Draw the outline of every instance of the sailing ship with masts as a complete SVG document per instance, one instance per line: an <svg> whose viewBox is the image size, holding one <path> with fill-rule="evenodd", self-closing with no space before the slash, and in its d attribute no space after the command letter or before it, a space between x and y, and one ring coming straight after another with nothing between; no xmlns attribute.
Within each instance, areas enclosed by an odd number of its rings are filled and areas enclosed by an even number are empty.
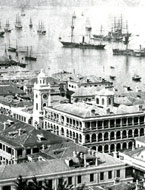
<svg viewBox="0 0 145 190"><path fill-rule="evenodd" d="M17 30L22 30L21 18L20 17L18 13L16 16L16 20L15 27Z"/></svg>
<svg viewBox="0 0 145 190"><path fill-rule="evenodd" d="M1 20L0 23L0 37L4 37L5 32L2 28L1 24Z"/></svg>
<svg viewBox="0 0 145 190"><path fill-rule="evenodd" d="M32 28L33 27L32 18L30 17L29 27Z"/></svg>
<svg viewBox="0 0 145 190"><path fill-rule="evenodd" d="M9 33L10 31L11 33L12 28L11 30L10 24L8 19L7 18L6 23L4 29L4 31Z"/></svg>
<svg viewBox="0 0 145 190"><path fill-rule="evenodd" d="M73 48L88 49L103 49L105 48L105 44L102 44L101 40L99 44L97 44L95 43L93 39L93 43L92 44L91 34L92 28L89 24L85 27L86 31L86 37L84 34L82 37L82 42L76 42L74 39L74 21L75 17L73 16L72 15L71 30L71 37L70 41L63 41L60 36L59 41L62 43L63 47L69 48ZM84 38L88 38L87 42L86 43L86 39Z"/></svg>
<svg viewBox="0 0 145 190"><path fill-rule="evenodd" d="M0 57L0 66L3 67L9 67L13 66L26 67L27 64L25 63L21 63L19 57L18 52L16 52L16 56L15 59L13 58L12 57L10 54L8 54L6 46L5 47L5 51L4 55Z"/></svg>
<svg viewBox="0 0 145 190"><path fill-rule="evenodd" d="M124 41L123 41L125 45L125 48L123 49L118 49L120 48L114 49L113 50L113 55L125 55L130 56L141 57L145 57L145 48L142 48L141 44L139 49L131 49L130 50L129 45L131 34L127 32L125 36L124 37Z"/></svg>
<svg viewBox="0 0 145 190"><path fill-rule="evenodd" d="M123 21L122 16L121 14L121 17L117 19L118 18L114 17L113 27L112 25L111 31L109 31L107 35L103 35L103 28L101 24L100 34L94 34L93 37L94 39L98 39L102 38L104 40L102 41L115 42L123 42L123 40L126 35L126 31L127 29ZM131 36L131 33L130 34Z"/></svg>
<svg viewBox="0 0 145 190"><path fill-rule="evenodd" d="M44 25L42 21L40 21L38 25L37 33L40 35L45 35L46 33L46 31Z"/></svg>
<svg viewBox="0 0 145 190"><path fill-rule="evenodd" d="M32 53L32 45L30 48L30 51L28 47L27 48L27 55L25 56L25 60L32 61L36 61L37 59L37 57L33 56Z"/></svg>

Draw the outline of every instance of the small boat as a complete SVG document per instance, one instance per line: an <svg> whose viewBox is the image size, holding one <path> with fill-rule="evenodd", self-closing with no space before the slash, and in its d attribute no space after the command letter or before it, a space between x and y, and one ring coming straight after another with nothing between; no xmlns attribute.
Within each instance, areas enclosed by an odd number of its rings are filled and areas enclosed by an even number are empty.
<svg viewBox="0 0 145 190"><path fill-rule="evenodd" d="M6 20L6 23L4 29L5 32L10 33L12 29L10 27L9 20Z"/></svg>
<svg viewBox="0 0 145 190"><path fill-rule="evenodd" d="M29 27L32 28L33 27L32 18L30 16L30 20Z"/></svg>
<svg viewBox="0 0 145 190"><path fill-rule="evenodd" d="M17 13L16 18L15 28L18 30L22 30L22 26L20 17Z"/></svg>
<svg viewBox="0 0 145 190"><path fill-rule="evenodd" d="M32 45L29 52L28 46L27 49L27 55L25 56L25 60L32 61L36 61L38 59L36 57L32 56Z"/></svg>
<svg viewBox="0 0 145 190"><path fill-rule="evenodd" d="M21 16L25 16L24 6L23 8L22 6L21 12Z"/></svg>
<svg viewBox="0 0 145 190"><path fill-rule="evenodd" d="M116 76L112 75L110 75L110 78L111 80L115 80Z"/></svg>
<svg viewBox="0 0 145 190"><path fill-rule="evenodd" d="M141 79L141 77L139 75L135 74L134 75L132 78L132 80L136 81L140 81Z"/></svg>
<svg viewBox="0 0 145 190"><path fill-rule="evenodd" d="M112 69L116 68L114 66L110 66L111 70Z"/></svg>
<svg viewBox="0 0 145 190"><path fill-rule="evenodd" d="M16 52L17 50L17 45L16 43L16 47L12 47L10 44L10 40L9 39L9 44L8 51L11 52Z"/></svg>

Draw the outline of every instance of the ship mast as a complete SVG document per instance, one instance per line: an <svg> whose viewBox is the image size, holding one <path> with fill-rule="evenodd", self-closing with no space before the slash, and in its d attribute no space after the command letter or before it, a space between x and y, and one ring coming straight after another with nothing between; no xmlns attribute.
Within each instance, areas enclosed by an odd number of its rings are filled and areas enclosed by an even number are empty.
<svg viewBox="0 0 145 190"><path fill-rule="evenodd" d="M126 50L128 50L128 47L130 35L128 31L128 23L126 21L126 27L127 33L126 31L124 43L126 46Z"/></svg>
<svg viewBox="0 0 145 190"><path fill-rule="evenodd" d="M74 29L74 21L75 17L73 15L72 17L71 30L71 44L73 42L73 38L74 34L73 35Z"/></svg>

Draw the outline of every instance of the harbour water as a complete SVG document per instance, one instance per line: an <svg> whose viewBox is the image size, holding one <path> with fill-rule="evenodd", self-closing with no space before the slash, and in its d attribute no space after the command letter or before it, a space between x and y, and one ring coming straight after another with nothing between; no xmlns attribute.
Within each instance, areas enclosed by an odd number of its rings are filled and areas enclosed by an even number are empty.
<svg viewBox="0 0 145 190"><path fill-rule="evenodd" d="M115 75L116 79L114 82L116 86L122 85L129 86L134 89L144 89L145 85L145 58L120 56L113 56L112 48L121 48L124 44L104 42L106 45L105 50L86 50L79 49L63 48L61 43L59 41L59 37L67 39L70 37L71 18L74 13L76 14L74 35L75 39L81 41L82 34L85 34L85 26L86 20L89 20L92 27L92 34L99 32L101 24L106 32L111 29L114 17L118 17L122 16L124 24L128 21L129 32L132 33L130 44L131 48L139 48L140 43L145 48L145 24L144 20L145 16L144 7L132 6L125 5L115 3L115 5L109 4L102 0L100 5L94 3L92 4L86 0L85 6L43 6L25 9L25 16L21 16L21 19L23 27L22 31L16 31L14 26L17 13L21 14L21 10L17 8L4 6L0 8L0 20L3 27L7 19L9 19L10 24L13 29L11 33L7 33L4 38L0 38L0 55L4 55L5 43L7 47L10 41L11 46L21 46L32 46L34 55L37 56L37 62L28 62L28 70L38 70L42 68L46 70L50 68L50 72L53 73L59 72L64 70L67 71L85 75L97 75L109 79L109 75ZM37 31L38 25L41 20L43 22L46 30L46 35L38 36ZM134 73L138 74L142 77L141 82L135 82L131 80ZM29 22L31 16L33 24L33 29L29 29ZM113 69L110 68L112 65Z"/></svg>

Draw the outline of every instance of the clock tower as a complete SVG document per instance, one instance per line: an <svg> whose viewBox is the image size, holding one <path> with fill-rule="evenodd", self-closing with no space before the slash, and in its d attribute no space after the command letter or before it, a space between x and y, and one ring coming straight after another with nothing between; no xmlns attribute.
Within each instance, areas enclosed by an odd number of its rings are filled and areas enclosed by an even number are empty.
<svg viewBox="0 0 145 190"><path fill-rule="evenodd" d="M34 125L37 129L38 127L42 128L43 112L43 108L46 106L50 106L51 102L50 104L50 97L51 99L50 93L51 89L50 87L50 83L48 82L48 78L44 72L42 69L37 77L37 80L35 84L34 82L34 90L33 88L34 97L33 114L33 127Z"/></svg>

